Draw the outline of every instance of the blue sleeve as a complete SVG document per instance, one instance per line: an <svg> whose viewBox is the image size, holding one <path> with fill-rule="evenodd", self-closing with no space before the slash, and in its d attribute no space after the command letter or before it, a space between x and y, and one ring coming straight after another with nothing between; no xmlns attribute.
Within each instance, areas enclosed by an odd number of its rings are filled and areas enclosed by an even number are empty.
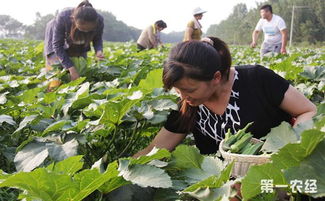
<svg viewBox="0 0 325 201"><path fill-rule="evenodd" d="M102 37L103 33L104 25L102 16L99 15L99 25L96 31L96 35L94 37L93 42L93 46L95 50L95 52L100 51L104 50L103 49L103 41Z"/></svg>
<svg viewBox="0 0 325 201"><path fill-rule="evenodd" d="M68 28L67 24L68 24L67 20L70 20L70 16L65 16L65 15L61 13L56 17L53 29L53 41L52 43L54 51L58 57L63 67L67 69L73 66L73 62L70 59L65 49L64 48L66 37L66 33L71 29L67 30Z"/></svg>

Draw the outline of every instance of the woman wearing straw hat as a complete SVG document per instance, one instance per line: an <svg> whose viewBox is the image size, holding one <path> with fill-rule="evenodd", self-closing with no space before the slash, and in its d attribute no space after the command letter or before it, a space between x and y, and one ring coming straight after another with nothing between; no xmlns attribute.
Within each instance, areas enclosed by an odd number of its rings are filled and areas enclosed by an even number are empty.
<svg viewBox="0 0 325 201"><path fill-rule="evenodd" d="M193 11L194 20L193 18L187 25L185 32L183 41L194 40L200 40L202 35L202 29L201 31L202 26L199 21L200 20L202 19L203 15L206 11L203 10L199 7L195 8Z"/></svg>

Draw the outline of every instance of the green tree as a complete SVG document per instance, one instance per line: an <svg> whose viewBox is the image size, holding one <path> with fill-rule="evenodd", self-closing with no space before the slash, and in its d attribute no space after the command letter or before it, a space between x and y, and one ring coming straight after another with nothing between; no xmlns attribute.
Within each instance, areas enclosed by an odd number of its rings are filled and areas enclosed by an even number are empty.
<svg viewBox="0 0 325 201"><path fill-rule="evenodd" d="M24 25L20 22L13 18L7 15L0 15L0 38L19 38L23 35L24 29Z"/></svg>
<svg viewBox="0 0 325 201"><path fill-rule="evenodd" d="M266 4L272 5L273 13L282 17L286 23L289 32L290 32L292 12L292 7L296 6L294 17L293 35L292 39L294 43L306 42L312 44L319 42L323 42L325 39L325 0L311 0L307 1L303 0L270 0L265 2L257 4L257 8L247 11L245 4L239 4L234 7L233 11L229 17L218 24L210 26L207 32L207 35L211 35L219 37L229 43L242 44L249 44L251 40L251 35L257 23L260 18L259 11L260 6ZM260 37L261 40L264 37Z"/></svg>
<svg viewBox="0 0 325 201"><path fill-rule="evenodd" d="M55 17L55 15L51 14L50 14L43 16L38 12L36 14L36 19L34 23L34 24L31 25L26 27L25 36L26 38L38 40L44 40L45 31L46 25L49 21Z"/></svg>
<svg viewBox="0 0 325 201"><path fill-rule="evenodd" d="M120 21L117 20L115 16L111 13L106 11L97 11L103 16L104 20L104 27L103 40L112 41L118 41L123 42L133 40L137 40L137 39L140 34L140 30L136 28L128 26L124 22Z"/></svg>

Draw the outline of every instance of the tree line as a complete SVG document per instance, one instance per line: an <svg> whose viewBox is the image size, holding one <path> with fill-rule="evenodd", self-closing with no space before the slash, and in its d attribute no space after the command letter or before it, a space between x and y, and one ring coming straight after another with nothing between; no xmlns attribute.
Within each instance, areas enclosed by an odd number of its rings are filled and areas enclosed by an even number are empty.
<svg viewBox="0 0 325 201"><path fill-rule="evenodd" d="M324 42L325 38L325 0L269 0L262 3L257 3L257 8L248 10L246 4L242 3L238 4L233 8L233 12L224 20L217 24L211 25L208 29L206 35L219 37L229 44L246 45L250 44L252 33L260 17L259 10L260 6L264 4L270 4L273 8L273 13L279 15L285 20L289 33L291 25L292 7L295 5L292 35L292 41L295 43L300 43L315 44ZM43 41L46 23L52 19L58 13L41 16L40 13L36 13L36 21L31 25L27 26L7 15L0 15L0 38L23 38L39 40ZM121 42L132 41L136 41L141 33L140 29L127 25L123 22L118 20L112 13L105 11L97 11L103 16L105 25L103 36L103 40ZM179 42L182 41L184 32L172 32L168 34L162 33L162 41L169 43Z"/></svg>
<svg viewBox="0 0 325 201"><path fill-rule="evenodd" d="M206 35L210 35L219 37L230 44L247 45L252 41L252 33L260 17L259 8L266 3L272 5L273 13L282 17L286 23L289 34L290 30L293 10L292 7L295 6L294 12L292 36L292 42L295 43L312 44L323 43L325 39L325 0L269 0L265 2L257 4L257 8L248 10L246 4L241 3L236 5L233 9L233 11L228 18L220 22L219 24L211 25L207 31ZM260 37L261 40L264 37Z"/></svg>
<svg viewBox="0 0 325 201"><path fill-rule="evenodd" d="M57 12L54 14L50 14L43 16L39 13L36 13L36 19L32 25L25 25L17 20L7 15L0 15L0 38L23 38L37 40L44 40L45 29L47 22L54 18ZM115 16L110 12L104 11L99 10L98 12L103 16L105 25L103 33L103 40L108 41L121 42L132 41L136 41L141 33L140 29L130 26L126 25L124 22L117 20ZM183 32L172 32L168 34L162 33L162 38L163 42L173 43L181 41L183 37Z"/></svg>

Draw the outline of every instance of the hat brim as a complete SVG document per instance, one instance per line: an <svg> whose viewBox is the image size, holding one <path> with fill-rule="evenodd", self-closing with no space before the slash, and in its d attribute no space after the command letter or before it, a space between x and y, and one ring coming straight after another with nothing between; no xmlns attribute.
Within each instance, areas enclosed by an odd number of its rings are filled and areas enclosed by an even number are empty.
<svg viewBox="0 0 325 201"><path fill-rule="evenodd" d="M208 11L201 11L203 12L198 12L193 14L193 15L197 15L206 13Z"/></svg>

